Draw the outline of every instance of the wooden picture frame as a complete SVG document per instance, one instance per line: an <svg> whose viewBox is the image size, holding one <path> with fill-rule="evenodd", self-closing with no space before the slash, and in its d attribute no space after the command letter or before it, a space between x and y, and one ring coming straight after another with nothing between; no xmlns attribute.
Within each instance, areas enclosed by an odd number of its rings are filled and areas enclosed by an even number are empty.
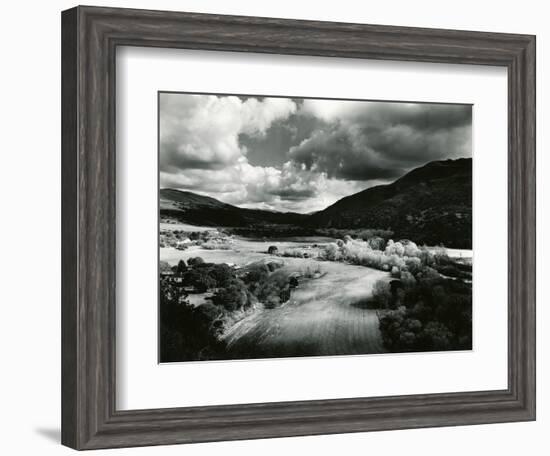
<svg viewBox="0 0 550 456"><path fill-rule="evenodd" d="M92 7L78 7L62 12L62 444L77 449L89 449L369 431L535 420L535 36L323 22ZM391 60L501 66L508 68L508 234L508 388L504 390L218 406L118 411L115 406L115 60L115 48L121 45Z"/></svg>

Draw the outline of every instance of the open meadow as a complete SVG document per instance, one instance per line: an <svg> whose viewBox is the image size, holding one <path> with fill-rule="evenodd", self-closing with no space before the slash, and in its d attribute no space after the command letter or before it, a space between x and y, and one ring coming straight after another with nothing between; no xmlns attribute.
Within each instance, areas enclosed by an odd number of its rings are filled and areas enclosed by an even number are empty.
<svg viewBox="0 0 550 456"><path fill-rule="evenodd" d="M376 308L375 286L378 293L385 283L388 287L395 276L395 267L382 270L357 263L358 259L343 257L336 261L326 261L326 253L339 244L342 252L354 244L362 247L366 243L349 239L346 243L325 237L298 237L261 240L223 234L213 228L199 227L180 224L163 224L160 229L165 235L170 231L189 234L191 228L206 241L184 244L184 248L160 247L160 261L175 270L182 261L190 266L198 256L205 265L228 265L239 280L243 280L258 297L225 315L216 339L223 345L223 358L231 359L366 354L383 353L387 351L380 328L380 316L388 314L388 310ZM277 298L274 304L269 305L270 299L266 299L251 280L247 280L259 266L268 269L262 281L263 287L273 286L281 297L280 289L287 287L286 298ZM198 309L206 309L215 297L216 287L210 289L190 290L185 299L188 304ZM455 249L452 253L458 261L470 263L471 251ZM404 261L403 257L381 255L381 257L396 261ZM427 255L437 255L441 249L427 248Z"/></svg>

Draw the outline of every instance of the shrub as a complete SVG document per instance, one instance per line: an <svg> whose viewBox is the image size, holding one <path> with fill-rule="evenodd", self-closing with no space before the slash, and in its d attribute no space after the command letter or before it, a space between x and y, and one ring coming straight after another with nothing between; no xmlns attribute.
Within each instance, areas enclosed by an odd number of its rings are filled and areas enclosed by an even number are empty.
<svg viewBox="0 0 550 456"><path fill-rule="evenodd" d="M402 284L406 287L412 287L416 284L416 280L412 273L411 273L407 271L402 271L400 276L400 280Z"/></svg>
<svg viewBox="0 0 550 456"><path fill-rule="evenodd" d="M178 263L176 271L176 274L181 275L182 275L186 272L188 268L187 265L183 259L178 262Z"/></svg>
<svg viewBox="0 0 550 456"><path fill-rule="evenodd" d="M270 273L282 267L285 264L281 261L271 261L267 263L266 264L267 267Z"/></svg>
<svg viewBox="0 0 550 456"><path fill-rule="evenodd" d="M256 264L248 269L246 273L242 278L246 284L251 283L259 282L265 279L270 272L269 267L265 264Z"/></svg>
<svg viewBox="0 0 550 456"><path fill-rule="evenodd" d="M231 243L223 241L213 240L209 241L208 241L201 244L201 248L208 250L230 250L232 247Z"/></svg>
<svg viewBox="0 0 550 456"><path fill-rule="evenodd" d="M405 257L404 260L406 269L411 273L414 275L421 271L422 269L422 262L420 258L416 257Z"/></svg>
<svg viewBox="0 0 550 456"><path fill-rule="evenodd" d="M196 288L199 293L203 293L207 291L207 290L216 286L216 282L213 278L209 276L207 268L198 268L189 270L183 274L183 284L192 286Z"/></svg>
<svg viewBox="0 0 550 456"><path fill-rule="evenodd" d="M386 246L386 240L381 237L373 237L367 240L368 244L373 250L379 250L381 251L385 250Z"/></svg>
<svg viewBox="0 0 550 456"><path fill-rule="evenodd" d="M400 257L404 256L405 249L403 245L399 242L394 242L393 240L389 240L386 246L385 253L387 255L396 255Z"/></svg>
<svg viewBox="0 0 550 456"><path fill-rule="evenodd" d="M293 249L288 249L283 251L281 255L281 256L285 257L306 258L310 257L311 253L309 249L299 248L291 248Z"/></svg>
<svg viewBox="0 0 550 456"><path fill-rule="evenodd" d="M229 284L235 278L235 274L233 269L225 263L219 264L212 264L206 269L206 273L216 282L216 287L223 287Z"/></svg>
<svg viewBox="0 0 550 456"><path fill-rule="evenodd" d="M219 310L214 312L207 303L196 308L187 303L185 291L179 287L174 287L165 281L161 280L160 285L160 301L159 305L160 315L160 362L186 361L191 360L216 359L222 357L225 352L225 343L218 339L219 330L216 323L220 314Z"/></svg>
<svg viewBox="0 0 550 456"><path fill-rule="evenodd" d="M242 278L243 282L247 285L249 291L253 294L257 296L261 288L262 284L267 278L269 273L269 269L267 265L263 264L258 264L250 268Z"/></svg>
<svg viewBox="0 0 550 456"><path fill-rule="evenodd" d="M188 259L188 265L190 266L194 266L199 265L204 263L204 260L200 257L193 257Z"/></svg>
<svg viewBox="0 0 550 456"><path fill-rule="evenodd" d="M420 254L420 250L416 244L411 241L407 241L401 244L405 245L404 246L404 256L411 257L416 257Z"/></svg>
<svg viewBox="0 0 550 456"><path fill-rule="evenodd" d="M389 282L382 280L375 282L373 287L372 298L374 306L378 308L385 309L389 308L392 298Z"/></svg>
<svg viewBox="0 0 550 456"><path fill-rule="evenodd" d="M434 278L428 268L428 274L419 274L420 278L416 278L406 271L401 271L401 279L391 281L389 285L390 293L378 285L373 294L387 308L396 310L389 311L380 318L380 328L386 348L391 351L413 351L471 349L472 314L470 285L438 276ZM386 299L384 303L380 296Z"/></svg>
<svg viewBox="0 0 550 456"><path fill-rule="evenodd" d="M433 321L427 323L420 335L423 343L428 349L439 350L448 350L451 346L451 342L453 335L445 325L440 322Z"/></svg>
<svg viewBox="0 0 550 456"><path fill-rule="evenodd" d="M212 298L213 303L224 308L229 311L233 311L247 307L249 302L246 287L243 282L237 279L234 279L223 288L219 289Z"/></svg>
<svg viewBox="0 0 550 456"><path fill-rule="evenodd" d="M326 247L324 251L325 257L327 260L332 261L338 261L341 257L338 245L334 243L329 243Z"/></svg>

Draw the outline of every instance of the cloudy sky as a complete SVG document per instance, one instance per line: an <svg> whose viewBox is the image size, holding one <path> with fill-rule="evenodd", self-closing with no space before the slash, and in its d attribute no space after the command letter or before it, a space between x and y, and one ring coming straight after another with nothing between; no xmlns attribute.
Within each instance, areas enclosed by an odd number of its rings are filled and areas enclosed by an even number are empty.
<svg viewBox="0 0 550 456"><path fill-rule="evenodd" d="M471 156L471 137L472 111L470 105L455 105L262 97L201 95L173 93L161 93L159 97L160 133L160 187L181 189L207 195L237 206L307 213L322 209L339 199L374 185L391 182L408 171L430 161Z"/></svg>

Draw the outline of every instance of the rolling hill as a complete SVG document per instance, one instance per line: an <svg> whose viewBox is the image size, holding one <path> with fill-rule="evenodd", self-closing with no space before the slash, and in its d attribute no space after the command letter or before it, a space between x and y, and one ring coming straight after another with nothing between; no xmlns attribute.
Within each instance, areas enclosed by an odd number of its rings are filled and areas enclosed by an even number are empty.
<svg viewBox="0 0 550 456"><path fill-rule="evenodd" d="M311 230L326 228L362 229L366 228L387 229L393 231L396 239L407 238L421 244L433 245L442 244L448 247L471 248L472 242L472 159L458 159L431 162L408 173L390 184L372 187L341 199L324 210L311 214L284 213L261 210L241 208L221 202L215 199L190 192L168 189L160 189L160 206L161 216L167 216L196 225L255 228L270 225L289 225Z"/></svg>
<svg viewBox="0 0 550 456"><path fill-rule="evenodd" d="M304 214L299 214L290 212L286 213L263 210L242 208L221 202L211 197L196 194L191 192L172 189L161 189L159 195L161 216L168 216L191 224L208 226L245 227L274 224L289 225L300 225L304 223L308 216Z"/></svg>

